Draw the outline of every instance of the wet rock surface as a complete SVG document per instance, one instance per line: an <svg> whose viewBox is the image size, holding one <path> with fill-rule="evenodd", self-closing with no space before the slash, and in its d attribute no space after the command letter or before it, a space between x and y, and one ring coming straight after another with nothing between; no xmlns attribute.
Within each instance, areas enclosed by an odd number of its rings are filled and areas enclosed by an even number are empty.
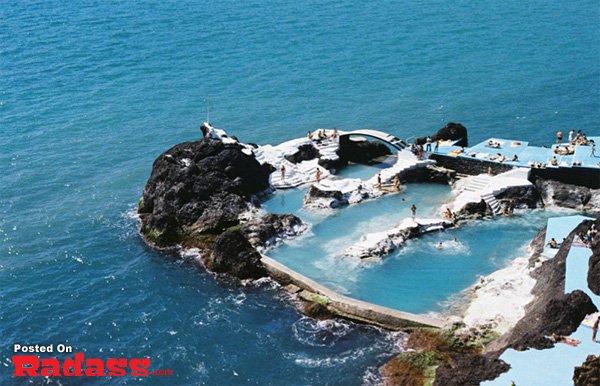
<svg viewBox="0 0 600 386"><path fill-rule="evenodd" d="M316 202L320 200L327 204L325 206L332 208L337 208L349 205L349 202L341 191L337 190L323 190L314 185L312 185L305 194L304 205L311 205L316 204Z"/></svg>

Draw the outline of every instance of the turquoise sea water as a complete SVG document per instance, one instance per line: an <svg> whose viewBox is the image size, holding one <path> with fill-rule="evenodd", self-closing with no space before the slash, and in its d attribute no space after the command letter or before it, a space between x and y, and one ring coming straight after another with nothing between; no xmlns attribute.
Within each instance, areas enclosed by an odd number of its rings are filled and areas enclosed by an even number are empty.
<svg viewBox="0 0 600 386"><path fill-rule="evenodd" d="M272 289L243 288L162 256L145 247L137 235L135 221L126 214L135 207L156 156L179 141L198 139L198 126L205 117L205 96L212 99L211 121L247 142L278 143L320 126L348 129L370 127L385 130L405 139L433 131L452 119L468 126L473 143L494 136L521 138L540 145L550 143L556 129L579 128L598 135L600 122L600 5L596 2L518 2L500 2L318 2L74 2L0 2L0 332L0 359L8 365L13 343L67 343L95 355L152 356L152 368L174 369L168 384L358 384L370 379L370 372L395 350L397 338L374 329L345 323L333 326L306 320ZM0 383L20 383L10 377L10 365L0 369ZM118 383L150 384L157 379L126 378ZM472 231L474 239L489 237ZM80 383L61 379L63 385Z"/></svg>

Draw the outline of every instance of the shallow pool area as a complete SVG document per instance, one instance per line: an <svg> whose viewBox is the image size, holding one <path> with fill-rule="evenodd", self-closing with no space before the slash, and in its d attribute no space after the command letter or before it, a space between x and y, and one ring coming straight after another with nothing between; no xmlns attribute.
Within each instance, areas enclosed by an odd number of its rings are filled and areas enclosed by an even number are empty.
<svg viewBox="0 0 600 386"><path fill-rule="evenodd" d="M547 210L531 210L521 211L510 217L499 217L463 223L458 227L412 239L391 254L382 258L360 259L339 256L345 249L357 242L365 234L390 229L410 215L410 205L415 204L419 218L439 217L438 212L440 206L453 198L451 187L441 184L419 183L405 185L405 190L400 193L335 210L317 211L302 208L304 189L279 191L263 205L266 210L277 213L294 213L311 225L310 230L303 235L267 252L269 256L283 263L292 269L338 292L362 300L408 312L423 313L434 311L444 311L462 291L476 282L481 275L486 275L508 265L514 258L528 254L527 247L534 236L556 212ZM362 166L364 170L359 172L371 175L376 171L373 167ZM355 166L355 174L361 167Z"/></svg>

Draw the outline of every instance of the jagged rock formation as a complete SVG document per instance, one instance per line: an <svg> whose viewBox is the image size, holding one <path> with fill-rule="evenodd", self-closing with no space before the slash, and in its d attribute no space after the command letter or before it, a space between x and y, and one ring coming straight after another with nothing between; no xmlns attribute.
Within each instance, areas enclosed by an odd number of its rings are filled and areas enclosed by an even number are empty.
<svg viewBox="0 0 600 386"><path fill-rule="evenodd" d="M456 143L457 146L461 146L465 147L468 146L468 142L467 129L463 125L459 123L449 122L448 124L439 130L433 135L431 137L432 141L445 140L456 140L460 139L460 141ZM416 144L424 144L426 141L426 137L416 139Z"/></svg>
<svg viewBox="0 0 600 386"><path fill-rule="evenodd" d="M297 152L291 155L288 155L283 158L295 164L299 163L303 161L315 159L320 157L319 151L314 145L310 144L299 145Z"/></svg>
<svg viewBox="0 0 600 386"><path fill-rule="evenodd" d="M311 205L316 206L318 201L322 206L328 207L333 209L349 205L349 201L342 191L338 190L327 190L321 189L315 185L311 185L306 194L305 193L304 205L311 206Z"/></svg>
<svg viewBox="0 0 600 386"><path fill-rule="evenodd" d="M368 164L374 159L383 156L390 155L392 154L389 148L381 142L375 141L354 141L347 137L340 137L340 147L338 151L339 157L346 162L351 162L364 164Z"/></svg>
<svg viewBox="0 0 600 386"><path fill-rule="evenodd" d="M269 213L261 217L256 217L245 223L241 226L241 231L245 237L253 247L263 249L277 244L283 239L295 236L305 230L306 226L297 216L289 214L273 214Z"/></svg>
<svg viewBox="0 0 600 386"><path fill-rule="evenodd" d="M583 386L600 385L600 356L589 355L586 360L581 366L575 367L574 371L573 380L575 386Z"/></svg>
<svg viewBox="0 0 600 386"><path fill-rule="evenodd" d="M207 267L216 272L224 273L228 273L241 279L254 278L252 279L268 276L260 261L261 257L259 253L255 250L244 236L240 230L227 230L216 238L210 257L204 260Z"/></svg>
<svg viewBox="0 0 600 386"><path fill-rule="evenodd" d="M184 248L199 248L203 251L202 259L209 268L217 272L227 272L239 278L256 278L266 275L255 247L266 247L285 237L289 237L303 230L301 220L295 216L274 214L253 218L249 221L243 221L256 201L256 197L269 189L269 165L260 165L254 157L242 151L242 146L236 143L225 143L217 139L205 138L200 141L181 143L163 153L155 160L150 178L147 182L138 209L141 221L141 234L154 245L162 248L180 245Z"/></svg>
<svg viewBox="0 0 600 386"><path fill-rule="evenodd" d="M592 212L600 212L600 189L591 189L584 186L571 185L556 181L537 178L534 183L540 193L543 200L546 205L553 205L585 211Z"/></svg>
<svg viewBox="0 0 600 386"><path fill-rule="evenodd" d="M528 186L524 186L512 187L496 194L495 197L502 207L505 207L521 209L530 208L528 209L538 208L543 206L542 198L538 190L532 185Z"/></svg>
<svg viewBox="0 0 600 386"><path fill-rule="evenodd" d="M212 139L204 139L199 141L181 143L161 154L154 162L151 175L146 185L138 210L142 223L141 231L149 240L160 246L169 246L208 234L217 234L230 227L239 223L238 216L246 210L253 196L269 188L268 173L254 158L243 153L237 144L228 144Z"/></svg>

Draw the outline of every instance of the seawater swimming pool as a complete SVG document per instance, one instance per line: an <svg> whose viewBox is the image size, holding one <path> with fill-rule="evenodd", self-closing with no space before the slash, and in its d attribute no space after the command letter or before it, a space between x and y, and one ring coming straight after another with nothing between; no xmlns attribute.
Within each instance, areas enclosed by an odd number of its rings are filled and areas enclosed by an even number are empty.
<svg viewBox="0 0 600 386"><path fill-rule="evenodd" d="M303 235L267 252L270 257L338 292L362 300L408 312L421 313L433 311L444 311L456 296L475 282L480 275L486 275L509 264L515 258L527 254L527 247L534 236L556 212L545 210L523 210L510 217L499 217L463 223L458 227L412 239L387 257L362 260L340 256L343 250L358 241L364 234L390 229L410 215L410 205L416 204L418 217L439 217L438 211L440 206L452 199L453 194L450 187L442 184L424 183L406 184L403 192L340 209L328 211L315 211L301 207L305 189L279 191L263 205L266 210L277 213L294 213L311 225L310 231ZM369 175L377 172L375 167L352 165L351 175ZM441 241L442 249L437 247Z"/></svg>

